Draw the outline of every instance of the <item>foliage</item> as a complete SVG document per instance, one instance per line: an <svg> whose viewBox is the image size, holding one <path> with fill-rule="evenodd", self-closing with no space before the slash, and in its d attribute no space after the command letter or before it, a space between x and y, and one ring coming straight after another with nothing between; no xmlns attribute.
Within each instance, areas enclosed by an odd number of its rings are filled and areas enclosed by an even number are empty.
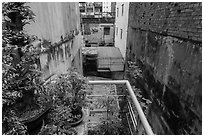
<svg viewBox="0 0 204 137"><path fill-rule="evenodd" d="M71 110L69 106L61 105L57 106L59 105L55 106L54 107L50 112L48 115L49 119L49 123L51 123L55 125L61 126L64 125L68 118L69 119L71 115Z"/></svg>
<svg viewBox="0 0 204 137"><path fill-rule="evenodd" d="M132 85L134 85L134 83L135 83L139 80L143 79L143 76L141 68L135 63L137 62L134 62L128 61L128 67L126 71L127 78L130 80ZM140 88L135 86L132 86L132 88L142 108L145 114L147 113L148 108L149 104L153 103L148 99L147 99L144 97Z"/></svg>
<svg viewBox="0 0 204 137"><path fill-rule="evenodd" d="M106 106L107 114L107 116L103 117L100 120L102 121L97 125L95 126L91 129L89 129L88 134L91 135L120 135L124 134L125 131L126 133L124 126L120 117L119 111L119 107L117 106L117 102L116 97L109 96L105 99L102 98L102 102L105 103L100 105L105 106Z"/></svg>
<svg viewBox="0 0 204 137"><path fill-rule="evenodd" d="M126 72L127 77L132 81L142 78L143 78L142 71L138 65L137 66L136 62L134 62L128 61L128 66Z"/></svg>
<svg viewBox="0 0 204 137"><path fill-rule="evenodd" d="M67 122L71 120L72 118L73 120L73 113L72 115L71 110L69 106L61 105L54 105L50 112L48 114L48 118L47 122L48 124L44 127L42 128L40 133L38 134L42 135L42 134L46 135L59 134L57 135L64 134L72 134L71 127L67 126ZM66 131L64 130L66 127ZM70 129L70 133L69 131Z"/></svg>
<svg viewBox="0 0 204 137"><path fill-rule="evenodd" d="M81 107L85 107L86 105L86 94L88 94L89 88L86 78L79 74L76 70L77 69L71 68L67 73L59 75L58 77L54 79L49 83L45 87L47 95L51 96L54 102L50 112L48 114L48 119L47 123L50 125L54 125L62 129L66 127L68 122L75 122L82 117L81 112L80 114L76 114L74 113L75 107L81 110ZM44 129L44 133L45 135L48 130L47 128L45 131Z"/></svg>
<svg viewBox="0 0 204 137"><path fill-rule="evenodd" d="M59 128L58 126L54 125L47 125L43 127L40 132L39 135L77 135L77 133L75 129L73 128L65 129L67 128Z"/></svg>
<svg viewBox="0 0 204 137"><path fill-rule="evenodd" d="M75 70L77 69L71 68L67 73L63 74L62 74L51 83L47 87L47 91L53 98L56 104L63 104L67 106L73 107L75 105L82 107L85 107L86 105L86 95L89 94L89 87L87 81L87 79L81 75Z"/></svg>
<svg viewBox="0 0 204 137"><path fill-rule="evenodd" d="M22 46L24 46L29 43L28 42L29 36L24 33L23 30L23 26L30 23L30 22L34 21L34 18L35 14L31 11L29 6L26 6L25 2L5 2L3 3L2 4L2 15L3 15L2 19L3 25L2 23L3 29L2 28L3 36L3 48L7 48L7 44Z"/></svg>
<svg viewBox="0 0 204 137"><path fill-rule="evenodd" d="M21 98L22 98L25 92L30 91L32 90L38 80L38 74L31 70L36 68L36 60L38 59L36 55L34 55L34 49L30 44L29 48L25 45L29 43L30 41L30 37L24 33L22 29L18 29L18 24L22 26L23 26L22 22L29 23L34 17L32 12L27 5L25 7L25 3L17 2L9 2L7 3L3 3L3 7L2 11L3 17L3 33L2 37L3 41L3 46L2 50L3 50L2 64L3 80L2 84L3 90L3 105L11 105L15 103L16 99ZM11 24L13 24L13 27L11 27ZM19 33L22 36L18 36Z"/></svg>
<svg viewBox="0 0 204 137"><path fill-rule="evenodd" d="M135 88L135 86L132 86L132 88L140 104L142 109L143 109L144 113L147 114L147 112L149 105L149 104L153 103L148 99L144 98L141 92L143 91L139 90L141 89Z"/></svg>
<svg viewBox="0 0 204 137"><path fill-rule="evenodd" d="M12 110L8 108L3 108L2 111L2 133L6 135L23 135L27 134L27 130L26 132L27 127L23 124L20 122L19 121L18 117L16 115L13 111L14 110Z"/></svg>
<svg viewBox="0 0 204 137"><path fill-rule="evenodd" d="M34 15L29 6L26 6L25 3L19 2L7 2L2 4L2 38L2 106L4 111L2 119L3 129L4 129L3 134L26 134L26 127L20 122L14 110L20 111L18 110L20 109L24 110L28 107L32 107L35 103L36 98L35 93L39 89L41 85L39 85L40 81L39 76L41 74L33 70L37 68L37 64L38 56L35 52L35 48L31 43L33 39L25 33L24 34L23 27L24 25L29 23L34 20Z"/></svg>
<svg viewBox="0 0 204 137"><path fill-rule="evenodd" d="M92 129L91 128L88 132L89 135L119 135L123 134L123 130L124 128L120 118L116 115L111 115L106 119L104 118L101 122L101 123L96 126Z"/></svg>

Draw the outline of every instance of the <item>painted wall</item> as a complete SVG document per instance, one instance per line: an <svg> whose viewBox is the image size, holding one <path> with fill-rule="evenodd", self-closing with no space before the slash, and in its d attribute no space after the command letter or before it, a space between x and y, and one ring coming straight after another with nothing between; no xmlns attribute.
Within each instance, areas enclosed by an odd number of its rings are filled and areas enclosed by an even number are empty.
<svg viewBox="0 0 204 137"><path fill-rule="evenodd" d="M48 40L54 42L59 41L62 34L62 36L64 36L71 31L75 29L79 30L80 20L79 10L78 3L70 2L30 2L32 3L28 3L32 10L36 15L35 20L35 22L28 25L25 28L28 33L29 34L33 34L38 36L39 38Z"/></svg>
<svg viewBox="0 0 204 137"><path fill-rule="evenodd" d="M102 8L102 12L111 12L111 2L103 2L103 3L102 7L103 6Z"/></svg>
<svg viewBox="0 0 204 137"><path fill-rule="evenodd" d="M32 3L28 3L32 10L35 14L35 22L30 24L25 27L25 29L29 35L36 35L41 41L41 49L47 48L47 51L40 54L40 63L42 71L44 72L43 77L46 77L54 73L58 74L63 73L72 66L72 62L77 54L82 54L78 52L82 45L82 36L80 30L80 17L78 3L70 2L38 2ZM82 66L78 66L78 71L82 73ZM82 61L77 57L78 62ZM47 41L47 45L45 42L43 41Z"/></svg>
<svg viewBox="0 0 204 137"><path fill-rule="evenodd" d="M127 53L127 59L136 62L138 66L142 69L143 78L132 84L134 84L143 90L144 96L149 97L152 102L147 115L148 120L152 127L155 134L202 134L202 45L201 34L202 10L201 3L149 3L130 3L129 25L128 30Z"/></svg>
<svg viewBox="0 0 204 137"><path fill-rule="evenodd" d="M116 9L115 30L115 47L118 47L119 48L121 52L123 57L125 58L126 54L126 50L127 36L128 23L129 13L129 2L116 2ZM122 4L124 4L123 8L124 12L123 10L123 16L122 13ZM122 39L121 37L122 34Z"/></svg>

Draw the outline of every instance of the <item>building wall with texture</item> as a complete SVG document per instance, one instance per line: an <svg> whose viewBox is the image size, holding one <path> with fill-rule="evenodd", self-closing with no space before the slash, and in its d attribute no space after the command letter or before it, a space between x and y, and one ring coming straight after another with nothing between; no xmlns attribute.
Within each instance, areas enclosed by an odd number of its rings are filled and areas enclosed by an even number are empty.
<svg viewBox="0 0 204 137"><path fill-rule="evenodd" d="M127 47L127 60L135 61L142 70L144 79L134 84L137 86L142 85L144 93L150 98L152 102L147 115L148 120L152 127L155 134L202 134L202 3L197 2L179 3L166 2L162 3L153 3L149 2L145 3L130 2L130 7Z"/></svg>
<svg viewBox="0 0 204 137"><path fill-rule="evenodd" d="M26 26L25 29L29 35L34 35L38 37L41 41L41 46L50 49L45 52L41 53L40 58L41 69L44 73L44 78L52 74L58 74L63 73L72 66L72 62L77 54L82 54L79 53L82 43L82 37L80 31L80 17L78 3L70 2L32 2L28 4L35 15L35 22L32 23ZM78 67L78 71L82 73L82 67L77 65ZM82 62L79 59L78 62Z"/></svg>
<svg viewBox="0 0 204 137"><path fill-rule="evenodd" d="M115 19L116 17L115 26L115 47L118 47L120 50L122 54L123 58L125 58L126 54L127 35L128 26L129 10L129 2L117 2L116 5L116 15ZM123 12L122 9L122 4L123 6Z"/></svg>
<svg viewBox="0 0 204 137"><path fill-rule="evenodd" d="M103 2L102 7L103 5L102 9L102 12L111 12L111 2Z"/></svg>

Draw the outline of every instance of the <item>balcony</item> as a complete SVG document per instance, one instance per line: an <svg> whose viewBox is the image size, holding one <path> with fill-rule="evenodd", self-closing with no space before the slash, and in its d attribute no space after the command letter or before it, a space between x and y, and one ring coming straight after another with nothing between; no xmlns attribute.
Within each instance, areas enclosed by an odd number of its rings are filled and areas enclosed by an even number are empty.
<svg viewBox="0 0 204 137"><path fill-rule="evenodd" d="M88 77L89 80L88 83L90 85L92 92L86 97L88 102L89 102L87 106L83 108L84 114L84 120L78 126L74 128L78 135L154 135L151 127L137 98L128 80L110 80L105 78L97 77Z"/></svg>
<svg viewBox="0 0 204 137"><path fill-rule="evenodd" d="M88 115L86 123L86 134L88 133L89 135L93 133L93 131L97 124L101 123L101 119L110 121L114 114L120 114L120 118L121 116L127 123L128 127L126 126L128 130L130 135L135 135L142 134L153 135L153 132L150 125L149 124L141 107L130 84L127 80L96 80L92 81L89 81L89 84L94 86L92 87L93 91L93 94L88 96L92 103L90 104L97 104L98 101L98 106L101 106L99 101L103 100L105 103L102 108L97 107L89 106L87 111ZM107 125L107 129L105 129L106 132L115 132L113 131L108 131L108 129L110 125ZM119 91L118 90L118 89L123 89Z"/></svg>

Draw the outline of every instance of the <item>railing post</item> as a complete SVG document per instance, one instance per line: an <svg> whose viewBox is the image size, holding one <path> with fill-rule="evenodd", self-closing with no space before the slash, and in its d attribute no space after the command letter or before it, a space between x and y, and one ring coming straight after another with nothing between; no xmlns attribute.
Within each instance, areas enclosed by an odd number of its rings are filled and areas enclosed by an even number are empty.
<svg viewBox="0 0 204 137"><path fill-rule="evenodd" d="M141 121L144 127L146 132L147 132L148 135L153 135L153 132L144 114L142 108L141 108L139 103L130 84L127 80L126 83L126 84L130 95L133 101L134 105L135 105Z"/></svg>

